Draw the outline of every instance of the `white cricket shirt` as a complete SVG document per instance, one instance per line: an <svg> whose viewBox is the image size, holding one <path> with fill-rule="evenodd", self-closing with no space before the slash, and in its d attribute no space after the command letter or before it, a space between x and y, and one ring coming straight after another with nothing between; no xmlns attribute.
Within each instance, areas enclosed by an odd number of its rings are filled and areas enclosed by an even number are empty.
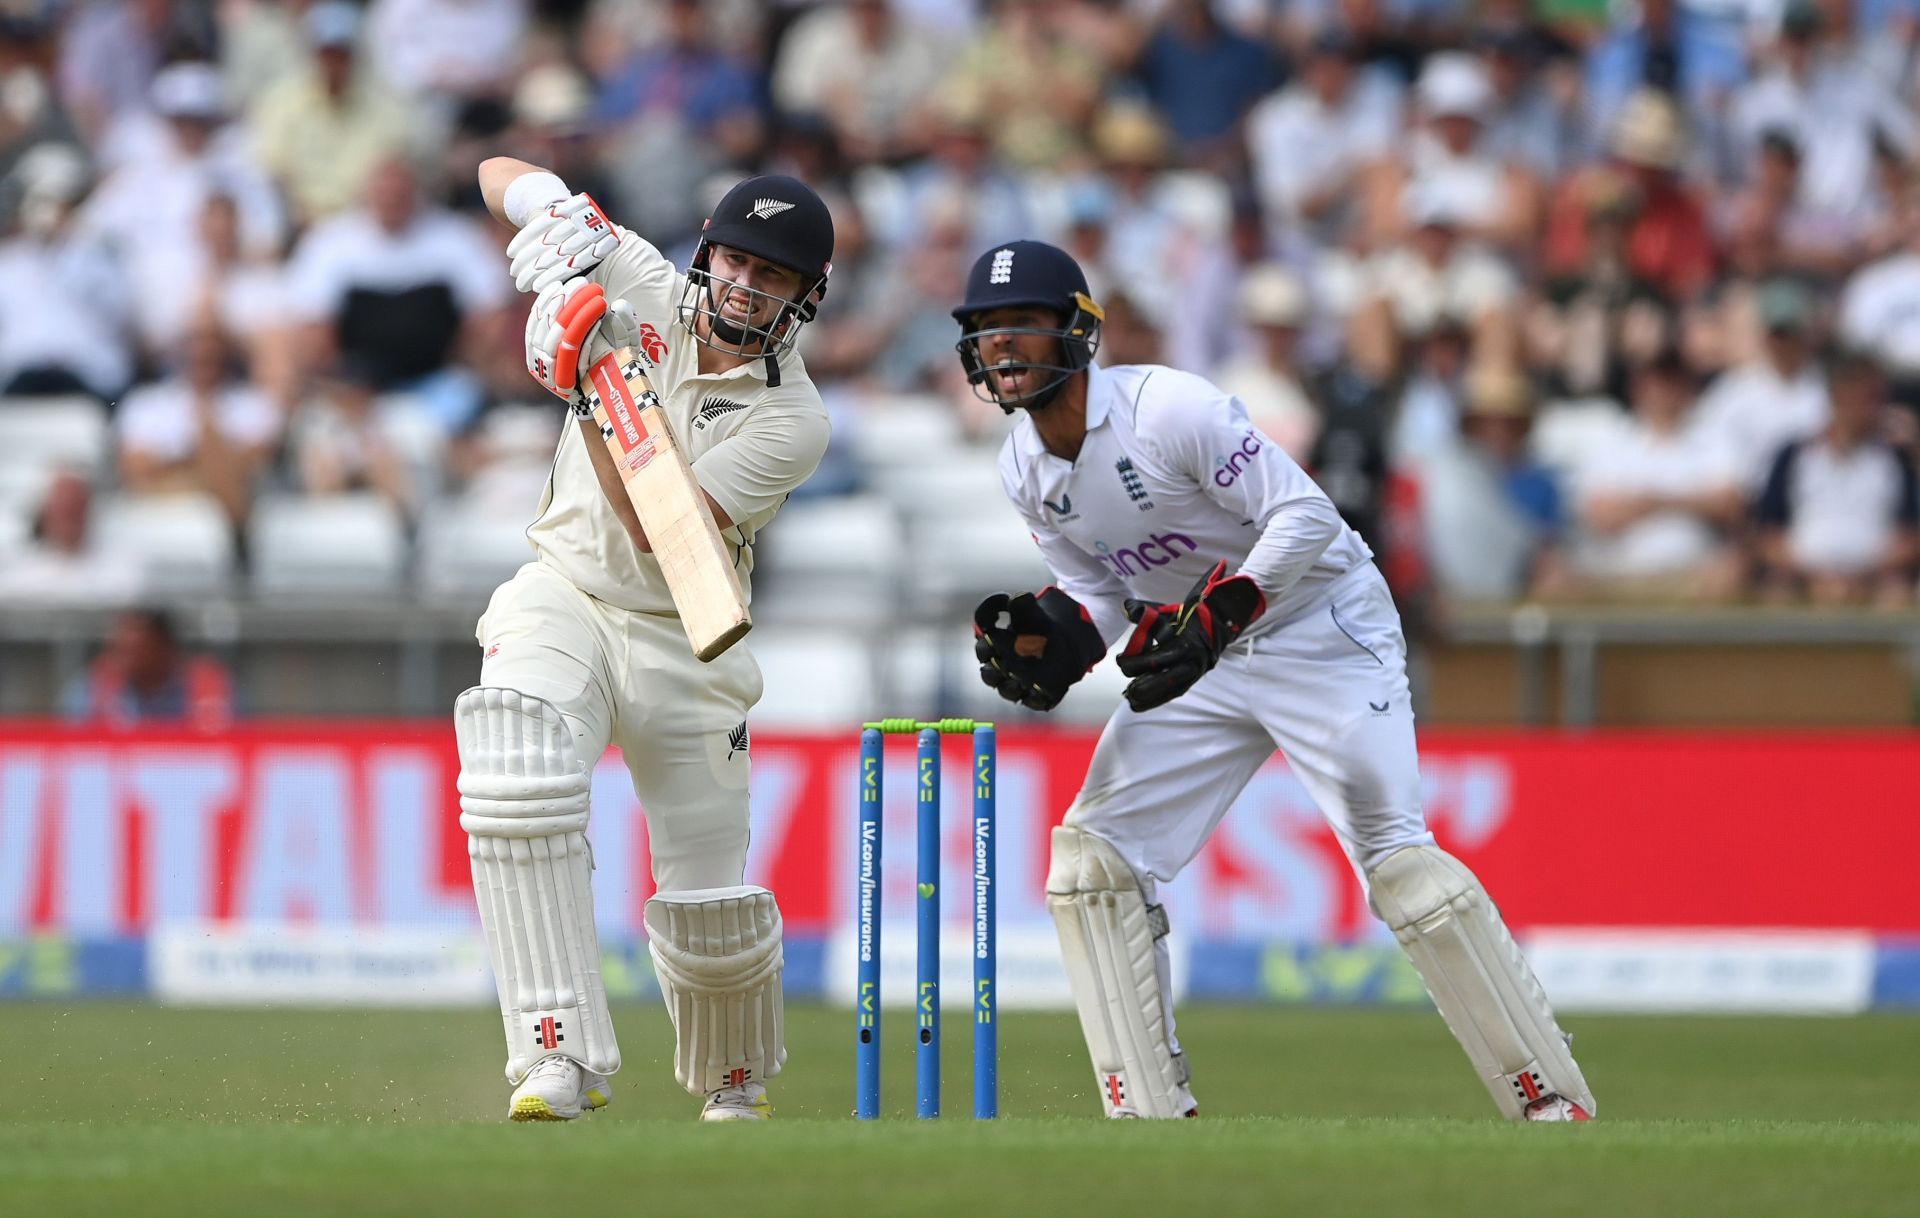
<svg viewBox="0 0 1920 1218"><path fill-rule="evenodd" d="M999 467L1005 491L1026 522L1059 586L1086 607L1109 645L1128 630L1121 604L1128 597L1159 603L1179 603L1218 560L1254 579L1267 598L1267 612L1248 634L1275 628L1315 605L1329 584L1373 558L1364 541L1343 523L1330 500L1283 449L1251 424L1244 404L1197 375L1158 365L1095 367L1089 373L1086 438L1076 461L1065 460L1046 451L1028 414L1022 411L1001 451Z"/></svg>
<svg viewBox="0 0 1920 1218"><path fill-rule="evenodd" d="M735 557L735 571L750 598L754 536L772 519L790 492L814 472L826 449L830 431L827 412L796 351L779 358L779 385L768 385L765 359L755 359L721 374L699 374L696 341L675 319L686 278L649 243L622 227L619 246L588 277L604 286L609 301L623 297L633 305L641 328L640 351L675 436L693 466L696 479L736 524L722 533ZM580 428L571 421L564 429L550 478L528 536L539 558L591 596L620 608L647 613L674 613L670 591L656 560L636 549L600 487ZM608 350L597 331L587 355L596 360Z"/></svg>

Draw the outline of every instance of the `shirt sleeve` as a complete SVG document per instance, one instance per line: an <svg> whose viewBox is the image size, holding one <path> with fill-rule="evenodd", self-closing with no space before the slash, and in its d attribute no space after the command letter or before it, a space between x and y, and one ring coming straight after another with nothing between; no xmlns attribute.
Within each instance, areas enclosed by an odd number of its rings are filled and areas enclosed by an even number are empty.
<svg viewBox="0 0 1920 1218"><path fill-rule="evenodd" d="M1298 581L1346 528L1335 506L1285 450L1251 423L1244 403L1199 377L1170 371L1154 373L1171 380L1144 405L1140 431L1158 433L1157 448L1175 470L1193 478L1215 504L1260 527L1262 532L1238 570L1251 578L1271 602Z"/></svg>
<svg viewBox="0 0 1920 1218"><path fill-rule="evenodd" d="M825 410L814 398L810 410L805 403L778 404L765 403L755 409L734 433L708 450L692 465L697 481L736 525L756 521L778 509L784 498L814 473L826 450L831 430Z"/></svg>
<svg viewBox="0 0 1920 1218"><path fill-rule="evenodd" d="M1037 546L1057 586L1087 610L1104 643L1110 645L1129 630L1123 607L1128 591L1121 579L1091 555L1047 525L1040 512L1026 502L1024 482L1010 444L1001 452L1000 471L1004 490Z"/></svg>
<svg viewBox="0 0 1920 1218"><path fill-rule="evenodd" d="M620 242L607 257L589 272L588 279L603 286L609 300L625 298L644 314L654 309L677 306L675 289L678 273L672 263L654 246L642 237L626 228L616 225Z"/></svg>
<svg viewBox="0 0 1920 1218"><path fill-rule="evenodd" d="M1763 489L1755 505L1754 514L1757 523L1768 528L1785 528L1791 523L1792 505L1788 490L1795 458L1799 449L1798 444L1789 444L1781 449L1774 458Z"/></svg>

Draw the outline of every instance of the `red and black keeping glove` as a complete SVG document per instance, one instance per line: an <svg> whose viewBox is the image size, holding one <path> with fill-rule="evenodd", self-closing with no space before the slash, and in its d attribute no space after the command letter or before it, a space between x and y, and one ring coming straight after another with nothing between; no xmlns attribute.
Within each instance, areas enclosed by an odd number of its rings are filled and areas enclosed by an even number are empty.
<svg viewBox="0 0 1920 1218"><path fill-rule="evenodd" d="M1187 691L1216 664L1221 653L1266 609L1264 595L1249 576L1225 576L1226 564L1222 560L1196 583L1183 604L1154 604L1128 599L1123 609L1135 628L1117 661L1120 671L1132 679L1124 692L1129 706L1137 713L1161 706Z"/></svg>
<svg viewBox="0 0 1920 1218"><path fill-rule="evenodd" d="M984 599L975 611L975 648L983 681L1007 699L1038 711L1047 711L1057 705L1069 687L1083 677L1106 652L1105 644L1086 610L1075 599L1054 586L1037 593L997 594Z"/></svg>

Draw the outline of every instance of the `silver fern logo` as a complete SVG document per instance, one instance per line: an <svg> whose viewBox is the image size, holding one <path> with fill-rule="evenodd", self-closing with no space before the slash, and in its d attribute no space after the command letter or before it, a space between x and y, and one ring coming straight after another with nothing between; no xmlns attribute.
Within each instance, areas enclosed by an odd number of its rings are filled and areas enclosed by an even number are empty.
<svg viewBox="0 0 1920 1218"><path fill-rule="evenodd" d="M748 751L750 746L748 723L744 721L728 731L729 750L728 760L732 759L734 755Z"/></svg>
<svg viewBox="0 0 1920 1218"><path fill-rule="evenodd" d="M761 219L766 219L785 211L793 208L795 203L769 198L761 198L756 200L750 212L753 217Z"/></svg>
<svg viewBox="0 0 1920 1218"><path fill-rule="evenodd" d="M745 403L717 397L706 399L698 409L693 425L696 430L704 430L710 422L727 413L745 409Z"/></svg>

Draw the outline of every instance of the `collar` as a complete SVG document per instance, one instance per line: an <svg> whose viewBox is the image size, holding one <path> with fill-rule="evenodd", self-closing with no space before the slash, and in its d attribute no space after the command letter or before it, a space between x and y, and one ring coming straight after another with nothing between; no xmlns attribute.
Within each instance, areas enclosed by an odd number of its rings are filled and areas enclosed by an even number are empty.
<svg viewBox="0 0 1920 1218"><path fill-rule="evenodd" d="M1108 398L1112 387L1110 374L1097 363L1090 363L1088 367L1089 375L1086 406L1086 428L1089 433L1104 424L1108 415Z"/></svg>

